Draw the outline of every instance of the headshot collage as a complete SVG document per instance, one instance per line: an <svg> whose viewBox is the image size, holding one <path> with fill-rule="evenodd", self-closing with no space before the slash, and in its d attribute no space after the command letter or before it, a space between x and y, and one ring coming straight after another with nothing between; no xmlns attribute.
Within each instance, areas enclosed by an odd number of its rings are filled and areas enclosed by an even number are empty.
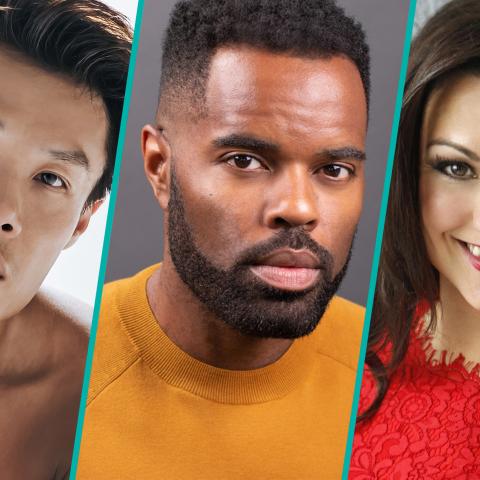
<svg viewBox="0 0 480 480"><path fill-rule="evenodd" d="M480 480L480 133L480 0L0 0L0 480Z"/></svg>

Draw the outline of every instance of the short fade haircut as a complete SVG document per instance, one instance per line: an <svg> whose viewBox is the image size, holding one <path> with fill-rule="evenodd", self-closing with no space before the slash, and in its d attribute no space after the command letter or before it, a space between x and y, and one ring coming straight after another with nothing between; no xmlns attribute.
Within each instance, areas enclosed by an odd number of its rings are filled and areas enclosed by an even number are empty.
<svg viewBox="0 0 480 480"><path fill-rule="evenodd" d="M132 40L132 32L125 17L98 0L0 0L0 48L5 47L14 53L19 53L28 62L51 73L63 75L102 98L109 124L106 146L106 166L100 178L87 199L86 206L104 197L110 188L112 179L125 90Z"/></svg>
<svg viewBox="0 0 480 480"><path fill-rule="evenodd" d="M330 58L334 56L343 56L352 60L360 73L368 106L370 85L369 60L369 50L362 27L331 0L180 0L172 12L164 43L160 89L160 109L169 111L169 103L184 100L190 101L194 109L203 113L202 104L205 93L210 61L218 48L231 46L247 46L276 53L308 58Z"/></svg>

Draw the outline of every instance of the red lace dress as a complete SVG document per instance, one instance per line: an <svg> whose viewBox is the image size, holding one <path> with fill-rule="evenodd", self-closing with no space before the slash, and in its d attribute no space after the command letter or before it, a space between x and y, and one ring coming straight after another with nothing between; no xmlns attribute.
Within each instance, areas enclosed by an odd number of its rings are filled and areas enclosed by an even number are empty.
<svg viewBox="0 0 480 480"><path fill-rule="evenodd" d="M444 354L442 361L434 361L429 339L416 334L412 338L406 357L398 370L393 376L385 398L380 408L373 418L357 425L352 452L349 479L427 480L444 479L469 480L480 479L480 365L467 369L462 356L447 364ZM375 396L375 383L370 372L365 372L358 411L364 411Z"/></svg>

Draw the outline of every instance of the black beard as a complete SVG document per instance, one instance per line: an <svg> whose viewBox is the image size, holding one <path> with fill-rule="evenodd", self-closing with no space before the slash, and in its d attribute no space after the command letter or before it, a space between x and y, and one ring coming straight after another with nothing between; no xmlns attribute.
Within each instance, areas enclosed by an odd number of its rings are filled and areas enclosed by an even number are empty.
<svg viewBox="0 0 480 480"><path fill-rule="evenodd" d="M332 270L334 262L330 252L318 244L300 227L281 230L270 239L244 251L230 268L224 270L216 267L199 249L195 243L191 228L186 219L183 199L175 175L174 169L172 169L170 197L168 207L168 233L170 254L179 277L214 315L236 330L246 335L264 338L296 338L310 334L316 327L344 277L351 254L351 247L346 261L340 272L333 277ZM294 249L309 249L320 261L320 270L319 280L308 290L297 292L284 291L264 283L250 271L249 267L260 258L282 247Z"/></svg>

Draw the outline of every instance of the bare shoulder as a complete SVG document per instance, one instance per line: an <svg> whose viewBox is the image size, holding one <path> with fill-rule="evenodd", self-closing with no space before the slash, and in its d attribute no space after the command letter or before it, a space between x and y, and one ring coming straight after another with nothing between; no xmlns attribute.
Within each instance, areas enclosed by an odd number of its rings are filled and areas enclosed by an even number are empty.
<svg viewBox="0 0 480 480"><path fill-rule="evenodd" d="M91 320L92 310L89 306L79 300L59 292L43 290L37 295L35 313L36 321L44 324L49 336L50 377L52 388L62 387L57 394L67 402L77 402L80 394L89 340L89 324Z"/></svg>
<svg viewBox="0 0 480 480"><path fill-rule="evenodd" d="M78 395L80 391L89 339L89 326L92 315L92 309L82 301L54 290L42 290L36 295L35 316L36 321L44 325L49 337L51 379L61 382L63 391L67 396L74 391L74 396Z"/></svg>
<svg viewBox="0 0 480 480"><path fill-rule="evenodd" d="M49 318L55 322L57 326L64 326L65 330L60 330L65 334L89 336L88 335L93 313L93 309L86 303L74 297L59 291L52 289L46 289L42 288L37 295L35 300L37 313L41 315Z"/></svg>
<svg viewBox="0 0 480 480"><path fill-rule="evenodd" d="M88 331L87 322L91 313L88 307L79 301L54 292L42 290L11 324L7 341L3 343L1 352L4 378L8 379L10 394L0 399L0 408L11 413L11 419L16 419L16 442L12 439L12 448L24 448L28 443L28 456L37 459L40 463L53 472L67 472L72 452L88 344Z"/></svg>
<svg viewBox="0 0 480 480"><path fill-rule="evenodd" d="M2 376L16 377L16 384L23 378L25 382L32 378L51 378L57 371L75 369L83 371L84 362L88 346L89 331L87 322L91 316L90 308L81 302L54 291L41 290L32 300L16 317L12 318L8 325L8 335L4 335L1 339L0 362Z"/></svg>
<svg viewBox="0 0 480 480"><path fill-rule="evenodd" d="M62 464L67 468L73 445L78 410L83 382L83 378L89 338L89 326L93 312L89 306L77 299L59 292L51 290L41 290L37 296L37 319L45 322L51 335L51 368L48 382L45 386L51 395L55 395L55 401L51 403L51 408L49 413L53 438L51 443L56 447L60 469Z"/></svg>

